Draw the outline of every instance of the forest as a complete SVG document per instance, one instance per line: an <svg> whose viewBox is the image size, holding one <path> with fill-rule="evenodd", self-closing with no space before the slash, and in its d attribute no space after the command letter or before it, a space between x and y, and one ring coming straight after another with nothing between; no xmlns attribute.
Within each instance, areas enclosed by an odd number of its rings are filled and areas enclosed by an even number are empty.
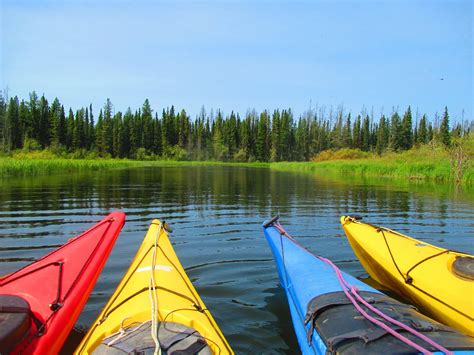
<svg viewBox="0 0 474 355"><path fill-rule="evenodd" d="M410 105L401 115L395 108L389 116L382 114L378 117L365 111L353 116L341 107L336 108L318 107L309 110L298 117L289 109L258 112L250 109L243 117L234 112L225 115L221 110L207 112L204 108L193 120L184 109L177 111L173 105L159 114L152 109L147 98L141 107L133 112L129 107L124 113L114 110L111 100L107 99L105 105L96 113L91 105L75 110L66 110L57 97L50 103L44 95L40 97L33 91L27 100L16 97L7 98L0 93L0 151L6 155L16 150L31 151L47 149L59 156L81 158L87 157L124 158L143 160L169 159L174 160L208 160L246 162L310 161L323 151L349 148L383 155L386 151L395 152L409 150L414 146L426 144L434 140L449 148L452 140L465 136L472 130L473 122L460 122L451 127L447 106L441 116L429 117L425 114L413 113Z"/></svg>

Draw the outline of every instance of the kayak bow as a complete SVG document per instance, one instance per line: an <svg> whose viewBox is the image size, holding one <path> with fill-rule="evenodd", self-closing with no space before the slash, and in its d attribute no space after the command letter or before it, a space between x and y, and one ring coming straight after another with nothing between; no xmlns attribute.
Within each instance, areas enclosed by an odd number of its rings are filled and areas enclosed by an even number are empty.
<svg viewBox="0 0 474 355"><path fill-rule="evenodd" d="M348 353L384 353L429 352L435 351L448 352L455 350L462 352L474 349L474 340L422 315L413 307L397 301L387 296L338 269L331 261L314 255L307 250L288 234L278 222L278 217L263 224L265 236L274 256L280 282L286 294L295 331L302 354Z"/></svg>
<svg viewBox="0 0 474 355"><path fill-rule="evenodd" d="M94 352L115 354L126 349L133 351L137 349L152 351L158 346L166 353L177 351L185 351L202 354L233 354L232 350L186 274L177 257L168 238L168 226L158 220L154 220L128 270L115 291L77 349L76 354L89 354Z"/></svg>
<svg viewBox="0 0 474 355"><path fill-rule="evenodd" d="M0 353L42 354L59 352L70 331L73 327L88 298L111 251L117 237L125 222L125 214L120 212L113 212L90 229L38 260L14 272L0 278Z"/></svg>
<svg viewBox="0 0 474 355"><path fill-rule="evenodd" d="M361 222L356 218L348 216L342 216L341 223L354 252L369 275L380 284L394 292L398 293L409 300L429 316L474 337L474 259L472 255L461 253L431 245L383 227L375 226Z"/></svg>

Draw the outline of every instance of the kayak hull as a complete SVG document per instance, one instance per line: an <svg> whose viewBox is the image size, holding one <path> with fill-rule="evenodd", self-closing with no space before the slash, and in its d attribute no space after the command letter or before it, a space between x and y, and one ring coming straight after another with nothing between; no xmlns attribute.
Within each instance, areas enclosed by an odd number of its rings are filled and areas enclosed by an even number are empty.
<svg viewBox="0 0 474 355"><path fill-rule="evenodd" d="M34 333L29 335L13 352L30 353L58 353L80 314L93 288L119 234L125 222L125 214L115 211L88 230L42 258L28 265L17 271L0 278L0 294L18 296L27 301L34 316L37 320L44 324L41 336L37 337Z"/></svg>
<svg viewBox="0 0 474 355"><path fill-rule="evenodd" d="M371 353L382 353L388 351L402 353L413 351L414 349L376 325L356 309L344 292L341 283L343 279L369 302L374 302L375 307L399 322L412 327L411 324L424 325L417 329L435 342L442 343L450 349L457 349L456 354L474 350L474 339L461 334L422 315L413 307L394 300L355 278L337 269L330 261L312 254L291 237L273 219L263 225L265 236L273 254L281 285L287 297L294 329L302 354L324 354L328 352ZM420 346L427 346L424 340L404 330L404 337ZM385 323L391 324L390 328L400 331L400 326L393 323ZM365 336L369 338L381 331L380 335L366 341ZM316 308L315 314L309 311ZM314 314L314 318L307 317ZM341 276L337 276L338 271Z"/></svg>
<svg viewBox="0 0 474 355"><path fill-rule="evenodd" d="M352 249L369 275L379 283L388 289L401 295L417 306L430 317L461 331L470 336L474 336L474 281L457 275L453 271L453 264L457 257L473 257L467 254L460 253L437 247L382 227L374 226L360 222L350 217L341 217L341 223Z"/></svg>
<svg viewBox="0 0 474 355"><path fill-rule="evenodd" d="M308 304L314 297L332 292L341 291L341 287L338 281L334 275L334 271L331 266L321 261L301 246L297 244L292 240L284 236L274 227L263 228L265 236L273 254L279 277L280 283L286 294L295 331L300 348L303 354L325 354L327 349L325 344L315 331L312 337L311 344L308 344L307 335L310 325L304 325L304 320ZM378 292L350 275L344 273L344 276L348 282L362 290Z"/></svg>
<svg viewBox="0 0 474 355"><path fill-rule="evenodd" d="M175 322L195 329L206 339L211 339L207 342L213 353L232 354L232 350L186 274L173 249L163 224L158 220L154 220L151 225L131 265L108 302L76 350L76 354L88 354L93 352L102 342L106 338L116 333L122 328L132 324L140 324L150 321L153 315L151 298L156 291L157 300L155 316L159 322ZM150 281L153 276L155 288L150 289Z"/></svg>

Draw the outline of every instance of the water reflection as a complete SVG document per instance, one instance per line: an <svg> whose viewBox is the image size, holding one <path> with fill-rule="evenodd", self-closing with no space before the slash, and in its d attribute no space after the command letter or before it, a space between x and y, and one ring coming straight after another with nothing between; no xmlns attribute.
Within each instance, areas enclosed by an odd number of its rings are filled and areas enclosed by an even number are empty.
<svg viewBox="0 0 474 355"><path fill-rule="evenodd" d="M449 187L405 181L394 182L350 177L340 178L238 167L168 167L121 170L41 177L0 180L0 275L9 272L43 255L90 226L111 210L120 209L127 213L127 222L77 325L85 330L98 314L130 263L152 219L158 217L169 222L174 230L172 241L182 262L206 304L213 313L232 346L240 353L260 352L297 353L297 343L293 334L284 293L278 286L278 279L271 255L262 233L261 223L270 216L279 214L288 231L314 252L333 259L343 269L358 277L366 276L345 238L339 223L339 216L349 213L361 214L369 222L386 226L424 240L454 249L474 253L474 194L468 190L457 192ZM69 348L79 338L75 332L68 343Z"/></svg>

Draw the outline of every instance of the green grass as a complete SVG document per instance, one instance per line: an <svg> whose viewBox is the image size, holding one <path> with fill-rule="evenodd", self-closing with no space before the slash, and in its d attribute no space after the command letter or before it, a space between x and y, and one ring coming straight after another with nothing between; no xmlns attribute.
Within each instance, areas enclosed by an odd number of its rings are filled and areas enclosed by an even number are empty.
<svg viewBox="0 0 474 355"><path fill-rule="evenodd" d="M448 181L451 179L449 162L434 163L426 162L414 162L392 161L358 159L347 161L342 160L338 161L295 163L273 163L269 167L276 170L297 171L310 171L316 173L320 173L329 171L338 173L342 175L350 175L373 176L412 179L443 181Z"/></svg>
<svg viewBox="0 0 474 355"><path fill-rule="evenodd" d="M144 161L121 159L75 159L61 158L57 157L51 153L46 152L22 153L18 153L11 157L0 157L0 177L17 176L29 176L46 175L56 173L61 173L91 171L122 168L147 167L154 166L158 167L189 166L232 166L255 167L259 168L264 167L268 167L269 163L236 163L209 161L172 161L168 160L148 161Z"/></svg>
<svg viewBox="0 0 474 355"><path fill-rule="evenodd" d="M444 151L436 149L431 150L427 149L416 149L400 153L391 153L380 157L375 155L371 155L365 158L357 159L331 160L312 162L289 162L271 163L270 169L290 171L301 171L319 173L335 173L348 176L352 175L374 177L382 177L399 178L413 180L421 180L441 182L449 182L453 181L449 157L448 153ZM462 183L469 184L474 184L474 166L470 166L466 171L463 178Z"/></svg>
<svg viewBox="0 0 474 355"><path fill-rule="evenodd" d="M421 180L448 183L452 182L452 177L449 156L446 151L435 147L424 147L420 149L415 149L401 153L390 153L380 157L376 155L367 153L362 155L343 152L344 159L340 159L341 152L331 155L326 154L326 160L311 162L243 163L208 161L140 161L116 159L75 159L59 158L50 152L17 153L11 157L0 157L0 177L13 176L30 176L43 175L61 172L74 172L120 168L143 167L151 166L160 167L187 166L235 166L265 168L269 168L273 170L309 172L319 174L335 174L345 176L359 176L399 178L409 180ZM472 164L466 171L462 180L463 184L474 184L474 168Z"/></svg>
<svg viewBox="0 0 474 355"><path fill-rule="evenodd" d="M83 160L63 159L59 158L55 159L29 159L7 158L0 158L0 176L32 176L56 173L59 172L74 172L96 170L102 170L114 168L122 168L143 165L143 163L139 162L123 160Z"/></svg>

